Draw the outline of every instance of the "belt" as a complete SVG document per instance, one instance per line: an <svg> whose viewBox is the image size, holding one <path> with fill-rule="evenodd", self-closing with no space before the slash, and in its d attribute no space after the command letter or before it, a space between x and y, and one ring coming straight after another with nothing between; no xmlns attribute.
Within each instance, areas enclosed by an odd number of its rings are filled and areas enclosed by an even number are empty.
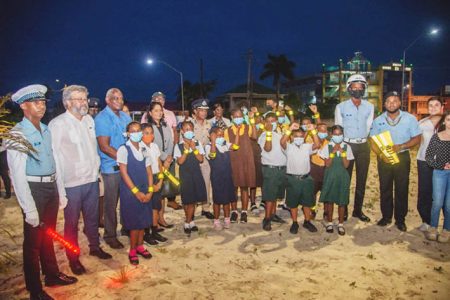
<svg viewBox="0 0 450 300"><path fill-rule="evenodd" d="M348 143L361 144L367 142L367 138L344 138L344 141Z"/></svg>
<svg viewBox="0 0 450 300"><path fill-rule="evenodd" d="M55 182L56 178L56 175L54 174L50 175L40 176L26 176L28 182L41 182L46 183Z"/></svg>
<svg viewBox="0 0 450 300"><path fill-rule="evenodd" d="M309 173L307 174L301 175L287 174L287 175L295 178L298 179L302 180L307 178L310 174Z"/></svg>
<svg viewBox="0 0 450 300"><path fill-rule="evenodd" d="M262 166L274 169L278 169L280 170L286 168L286 166L278 166L268 165L264 165Z"/></svg>

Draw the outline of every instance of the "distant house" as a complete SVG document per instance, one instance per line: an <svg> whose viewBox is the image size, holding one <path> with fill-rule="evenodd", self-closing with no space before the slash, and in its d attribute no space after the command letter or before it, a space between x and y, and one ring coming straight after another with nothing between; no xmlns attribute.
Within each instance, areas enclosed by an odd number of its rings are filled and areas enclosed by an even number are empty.
<svg viewBox="0 0 450 300"><path fill-rule="evenodd" d="M247 84L243 84L236 87L224 93L223 95L216 97L215 102L221 103L224 107L225 111L229 111L240 106L240 104L245 102L251 106L255 106L262 109L265 108L265 101L268 99L276 99L276 91L272 89L262 85L258 83L253 83L253 87L251 95L247 91ZM287 94L280 94L280 98L282 98Z"/></svg>

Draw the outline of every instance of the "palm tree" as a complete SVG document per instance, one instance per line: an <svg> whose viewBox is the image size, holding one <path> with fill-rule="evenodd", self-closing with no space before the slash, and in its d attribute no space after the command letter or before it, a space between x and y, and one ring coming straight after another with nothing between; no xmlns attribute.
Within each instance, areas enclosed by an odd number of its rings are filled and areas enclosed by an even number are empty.
<svg viewBox="0 0 450 300"><path fill-rule="evenodd" d="M260 77L261 80L273 76L273 85L276 89L276 93L277 101L279 98L281 82L281 77L288 79L294 79L293 69L295 68L295 63L287 59L287 58L284 54L278 55L273 55L269 54L268 57L269 61L264 65L264 70Z"/></svg>
<svg viewBox="0 0 450 300"><path fill-rule="evenodd" d="M210 93L215 89L217 82L216 80L210 80L203 83L203 85L200 83L191 83L190 81L186 80L183 82L184 100L185 98L186 107L190 107L190 104L193 100L201 98L207 98ZM181 96L180 89L178 89L177 94L177 98L181 100Z"/></svg>

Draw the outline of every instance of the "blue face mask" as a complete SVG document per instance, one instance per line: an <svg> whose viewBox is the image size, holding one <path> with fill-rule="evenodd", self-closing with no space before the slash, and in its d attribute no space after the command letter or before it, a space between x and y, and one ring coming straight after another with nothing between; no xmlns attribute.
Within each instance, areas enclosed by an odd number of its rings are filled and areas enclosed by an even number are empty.
<svg viewBox="0 0 450 300"><path fill-rule="evenodd" d="M193 139L194 137L194 132L192 131L187 131L183 133L184 138L185 138L189 140Z"/></svg>
<svg viewBox="0 0 450 300"><path fill-rule="evenodd" d="M328 133L320 132L318 132L318 137L321 139L326 139L328 137Z"/></svg>
<svg viewBox="0 0 450 300"><path fill-rule="evenodd" d="M272 131L276 131L277 127L277 123L275 122L273 122L272 125Z"/></svg>
<svg viewBox="0 0 450 300"><path fill-rule="evenodd" d="M293 137L293 143L297 146L299 146L304 143L304 138L299 137L295 137L294 139Z"/></svg>
<svg viewBox="0 0 450 300"><path fill-rule="evenodd" d="M338 144L342 143L343 139L343 135L333 135L332 137L332 141L336 144Z"/></svg>
<svg viewBox="0 0 450 300"><path fill-rule="evenodd" d="M217 137L215 142L216 144L216 145L220 146L224 145L225 141L224 137Z"/></svg>
<svg viewBox="0 0 450 300"><path fill-rule="evenodd" d="M308 125L301 125L302 130L306 132L307 130L308 132L307 126Z"/></svg>
<svg viewBox="0 0 450 300"><path fill-rule="evenodd" d="M133 132L129 134L130 136L130 140L133 142L140 142L142 139L143 133L141 132Z"/></svg>
<svg viewBox="0 0 450 300"><path fill-rule="evenodd" d="M234 124L238 126L242 124L244 120L242 117L238 117L233 119Z"/></svg>
<svg viewBox="0 0 450 300"><path fill-rule="evenodd" d="M285 120L285 117L278 117L278 123L283 124Z"/></svg>

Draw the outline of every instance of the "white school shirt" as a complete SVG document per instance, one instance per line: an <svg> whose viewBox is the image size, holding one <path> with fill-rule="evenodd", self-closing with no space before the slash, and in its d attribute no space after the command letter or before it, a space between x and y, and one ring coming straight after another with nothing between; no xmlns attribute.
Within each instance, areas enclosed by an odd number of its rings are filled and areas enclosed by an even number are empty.
<svg viewBox="0 0 450 300"><path fill-rule="evenodd" d="M313 145L309 143L303 143L299 146L292 143L288 143L285 151L287 159L287 166L286 173L293 175L307 175L310 171L310 157L313 153L312 149Z"/></svg>
<svg viewBox="0 0 450 300"><path fill-rule="evenodd" d="M152 173L155 174L159 173L160 171L159 167L159 163L161 152L158 146L154 143L150 143L149 147L143 142L141 140L140 145L141 149L142 147L142 152L144 156L150 160L151 164Z"/></svg>
<svg viewBox="0 0 450 300"><path fill-rule="evenodd" d="M66 195L65 188L70 188L97 181L99 176L100 160L97 149L97 143L95 131L95 123L93 119L90 115L83 116L80 121L68 111L66 112L58 116L51 121L48 126L50 130L52 138L52 147L56 165L57 180L62 184L58 184L58 191L61 197Z"/></svg>
<svg viewBox="0 0 450 300"><path fill-rule="evenodd" d="M265 152L264 148L266 136L266 132L263 132L260 136L258 140L258 144L260 145L261 149L261 161L263 165L280 166L286 166L286 156L282 148L280 143L282 136L279 132L272 132L272 150L269 152Z"/></svg>
<svg viewBox="0 0 450 300"><path fill-rule="evenodd" d="M182 151L179 147L179 144L177 144L174 149L174 159L176 159L182 156ZM196 148L199 152L201 155L205 155L205 151L202 145L198 140L197 142L194 138L194 142L196 142ZM193 152L191 148L189 148L189 153ZM183 144L184 144L184 140L181 140L180 143Z"/></svg>
<svg viewBox="0 0 450 300"><path fill-rule="evenodd" d="M119 163L126 164L128 163L128 152L126 148L127 145L131 148L132 152L133 155L136 160L141 161L145 159L145 165L146 167L151 166L151 159L147 157L144 156L143 151L141 146L138 151L133 145L132 145L130 140L128 140L125 145L120 146L118 150L117 151L117 157L116 161L119 166Z"/></svg>
<svg viewBox="0 0 450 300"><path fill-rule="evenodd" d="M329 157L329 150L328 152L329 145L330 145L332 149L335 145L336 144L332 141L331 140L328 144L318 151L318 155L324 159L328 159ZM341 143L341 148L344 148L344 145L348 145L346 147L347 156L347 160L354 160L354 155L353 155L351 147L346 143L344 142ZM338 151L337 153L336 151L336 156L340 156L340 151Z"/></svg>
<svg viewBox="0 0 450 300"><path fill-rule="evenodd" d="M432 121L429 118L419 121L419 127L421 131L422 135L420 146L417 153L417 160L425 161L425 157L426 151L430 142L431 138L435 132L435 128Z"/></svg>

